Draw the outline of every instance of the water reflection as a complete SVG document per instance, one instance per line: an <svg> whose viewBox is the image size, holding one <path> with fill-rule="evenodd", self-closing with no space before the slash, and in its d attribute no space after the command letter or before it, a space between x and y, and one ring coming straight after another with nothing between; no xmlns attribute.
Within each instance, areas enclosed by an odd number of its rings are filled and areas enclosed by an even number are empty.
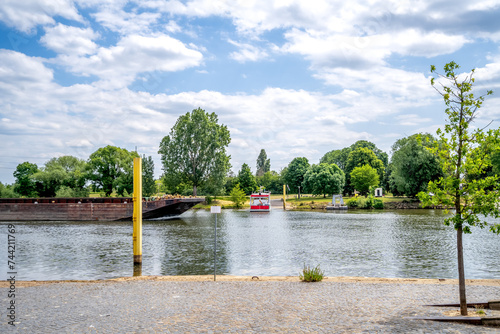
<svg viewBox="0 0 500 334"><path fill-rule="evenodd" d="M298 275L304 264L313 265L320 264L327 276L358 276L456 278L455 230L443 225L443 211L417 210L369 212L364 211L334 212L294 212L275 210L269 213L251 213L247 211L225 211L218 215L217 250L217 274L262 276L279 275ZM140 273L133 270L132 222L16 223L16 258L18 265L18 278L26 280L72 279L99 279L134 275ZM180 218L163 221L144 221L143 226L143 254L142 275L213 275L214 215L204 211L189 211ZM486 230L473 229L473 234L464 236L466 278L500 278L500 237ZM0 267L6 268L6 258L0 258ZM6 238L1 238L1 248L6 249ZM6 223L1 223L0 228L6 231Z"/></svg>

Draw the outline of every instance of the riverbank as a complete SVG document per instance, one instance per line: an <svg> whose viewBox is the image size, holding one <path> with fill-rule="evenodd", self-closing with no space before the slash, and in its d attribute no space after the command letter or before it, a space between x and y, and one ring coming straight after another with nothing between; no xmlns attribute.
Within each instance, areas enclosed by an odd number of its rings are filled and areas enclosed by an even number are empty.
<svg viewBox="0 0 500 334"><path fill-rule="evenodd" d="M223 332L256 333L284 332L293 333L315 332L338 333L382 332L429 333L459 332L476 333L498 333L498 328L476 326L466 324L415 320L411 317L444 317L456 308L438 308L424 305L455 302L458 298L458 286L423 280L375 279L365 278L331 278L319 283L303 283L294 278L257 279L219 276L216 282L208 281L209 276L193 277L169 277L155 276L96 281L63 282L57 281L22 287L20 281L16 302L15 327L8 324L6 316L0 323L0 332L39 333L113 333L121 332L140 333L170 332L191 333ZM468 300L478 302L500 298L500 286L472 284L467 289ZM0 287L0 304L7 305L7 287Z"/></svg>
<svg viewBox="0 0 500 334"><path fill-rule="evenodd" d="M286 202L287 206L287 210L306 211L326 211L326 207L330 205L332 200L330 197L314 197L311 195L303 195L300 199L295 197L297 195L290 195ZM393 210L416 209L422 209L421 203L418 199L402 197L384 196L386 197L374 198L383 203L383 208L375 209L376 210ZM217 205L222 207L222 209L237 209L233 202L232 202L225 197L215 200L209 204L206 202L201 203L194 207L194 209L200 209L209 210L211 206ZM282 207L282 196L272 195L272 201L274 202L273 207ZM250 207L247 200L240 209L247 209ZM444 209L441 207L428 207L424 209ZM367 208L351 207L351 209L365 209ZM349 198L344 198L344 203L348 202ZM365 201L364 197L358 197L361 201ZM279 205L276 205L277 201L279 201Z"/></svg>
<svg viewBox="0 0 500 334"><path fill-rule="evenodd" d="M16 287L28 287L49 284L72 283L91 283L139 281L155 281L178 282L197 282L214 281L214 275L198 275L176 276L162 276L154 275L152 276L122 277L118 278L101 280L59 280L37 281L16 281ZM340 276L338 277L324 277L323 282L352 283L402 284L421 284L458 285L458 279L434 279L412 278L391 278L369 277L360 277ZM223 282L285 282L301 282L298 276L245 276L223 275L216 275L216 281ZM489 286L500 287L500 279L466 279L466 285ZM7 281L0 281L0 288L7 288L11 284Z"/></svg>

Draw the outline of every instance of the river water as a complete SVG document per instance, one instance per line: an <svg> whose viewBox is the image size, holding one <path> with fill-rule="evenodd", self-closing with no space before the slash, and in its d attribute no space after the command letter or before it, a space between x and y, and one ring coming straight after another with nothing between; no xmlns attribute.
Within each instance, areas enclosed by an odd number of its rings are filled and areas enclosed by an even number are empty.
<svg viewBox="0 0 500 334"><path fill-rule="evenodd" d="M456 249L456 233L454 229L443 225L444 213L439 210L360 211L337 212L299 212L276 210L269 213L251 213L247 211L224 210L218 217L217 246L217 274L269 276L297 276L305 264L312 266L320 265L326 276L351 276L417 278L457 278ZM132 222L16 222L16 260L17 280L100 279L133 276ZM213 274L214 254L214 227L215 215L208 212L190 210L177 219L143 222L143 275L198 275ZM500 237L486 229L472 228L473 234L464 235L465 269L467 278L500 278ZM0 225L0 243L3 254L0 258L0 270L7 274L7 223L3 221Z"/></svg>

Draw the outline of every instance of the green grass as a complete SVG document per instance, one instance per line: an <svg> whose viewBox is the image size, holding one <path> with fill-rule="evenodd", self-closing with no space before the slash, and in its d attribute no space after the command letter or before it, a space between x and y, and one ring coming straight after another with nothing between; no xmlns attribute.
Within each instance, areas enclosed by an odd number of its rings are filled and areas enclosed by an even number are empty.
<svg viewBox="0 0 500 334"><path fill-rule="evenodd" d="M308 266L304 265L303 271L302 272L299 276L300 280L304 282L317 282L321 281L324 277L324 272L321 270L319 265L313 268L311 268Z"/></svg>
<svg viewBox="0 0 500 334"><path fill-rule="evenodd" d="M236 209L236 207L232 201L230 201L228 196L224 196L220 197L218 196L216 200L213 200L211 204L205 204L205 202L200 203L193 207L193 209L197 209L210 210L211 206L220 206L224 209ZM249 202L249 197L248 200L244 203L242 208L248 208L250 207Z"/></svg>
<svg viewBox="0 0 500 334"><path fill-rule="evenodd" d="M293 198L297 195L293 194L288 196L287 201L289 203L306 203L310 204L313 200L316 203L331 203L332 200L332 196L328 196L324 199L323 196L315 196L307 194L300 198L301 199ZM396 202L411 201L415 199L405 197L383 196L385 197L375 197L375 199L383 200L381 202ZM355 197L353 196L349 197L345 196L343 197L344 203L349 199ZM357 196L363 198L365 196Z"/></svg>

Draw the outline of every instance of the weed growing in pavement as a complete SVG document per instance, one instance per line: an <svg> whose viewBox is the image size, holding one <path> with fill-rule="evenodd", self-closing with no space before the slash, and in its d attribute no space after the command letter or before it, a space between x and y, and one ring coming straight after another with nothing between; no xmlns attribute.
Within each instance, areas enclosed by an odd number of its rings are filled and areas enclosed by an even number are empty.
<svg viewBox="0 0 500 334"><path fill-rule="evenodd" d="M321 270L319 265L314 268L310 268L310 267L304 264L304 268L303 269L302 274L299 275L300 280L304 282L317 282L322 280L324 276L324 272Z"/></svg>

